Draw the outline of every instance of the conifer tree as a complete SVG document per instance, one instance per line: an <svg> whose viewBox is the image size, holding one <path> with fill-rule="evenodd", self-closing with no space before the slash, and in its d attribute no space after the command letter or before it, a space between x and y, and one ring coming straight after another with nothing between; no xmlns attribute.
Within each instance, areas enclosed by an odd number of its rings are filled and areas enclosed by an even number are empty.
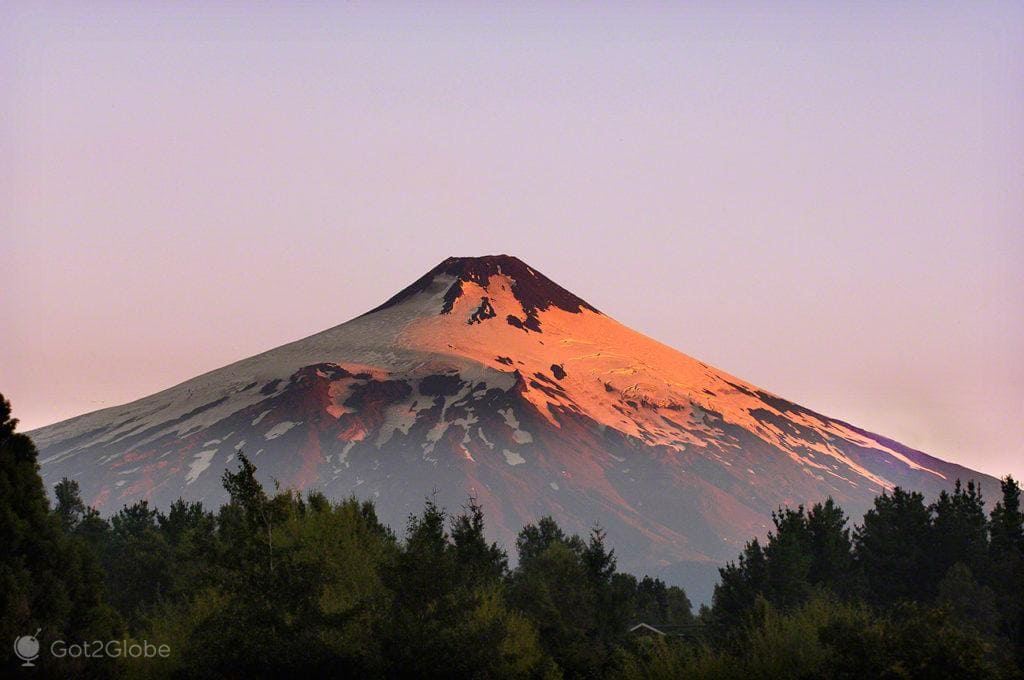
<svg viewBox="0 0 1024 680"><path fill-rule="evenodd" d="M810 596L811 571L813 560L811 545L811 537L808 527L806 514L803 506L799 506L796 510L782 509L772 515L775 531L769 533L764 552L766 571L765 598L778 608L787 609L802 603Z"/></svg>
<svg viewBox="0 0 1024 680"><path fill-rule="evenodd" d="M83 545L64 534L59 516L51 512L38 469L36 448L29 437L16 431L17 420L11 417L11 404L0 394L0 547L0 637L7 645L18 636L35 633L39 628L47 640L61 638L80 641L99 635L109 636L117 629L116 615L102 603L102 574L96 561ZM3 658L5 665L15 661L12 654ZM64 667L62 673L77 672L71 667Z"/></svg>
<svg viewBox="0 0 1024 680"><path fill-rule="evenodd" d="M490 583L495 583L506 577L508 569L508 559L504 550L496 543L487 541L484 532L484 517L482 508L472 496L463 513L454 518L451 529L451 538L460 580L463 585L471 588Z"/></svg>
<svg viewBox="0 0 1024 680"><path fill-rule="evenodd" d="M138 625L147 610L160 602L170 594L173 570L170 547L159 529L157 522L157 512L149 507L147 501L141 501L130 506L125 506L111 518L111 528L104 547L102 558L107 575L109 600L126 618L131 627Z"/></svg>
<svg viewBox="0 0 1024 680"><path fill-rule="evenodd" d="M932 549L935 573L941 577L954 565L961 564L970 570L973 575L987 572L988 546L988 523L980 490L972 480L965 486L957 479L952 493L943 490L930 509L933 514Z"/></svg>
<svg viewBox="0 0 1024 680"><path fill-rule="evenodd" d="M743 624L757 597L765 591L767 584L767 570L765 553L756 537L747 543L737 562L729 562L719 570L720 580L714 590L709 625L713 628L709 632L718 639L725 637L729 631L737 629Z"/></svg>
<svg viewBox="0 0 1024 680"><path fill-rule="evenodd" d="M1019 483L1011 476L1007 476L1001 483L1001 499L994 505L990 518L991 545L992 557L996 559L1006 556L1012 557L1024 555L1024 514L1021 507L1021 493Z"/></svg>
<svg viewBox="0 0 1024 680"><path fill-rule="evenodd" d="M1002 614L1002 631L1014 647L1017 663L1024 667L1024 514L1021 507L1021 492L1019 483L1009 475L1001 483L1001 500L994 505L989 521L991 566L988 582L997 595L998 606Z"/></svg>
<svg viewBox="0 0 1024 680"><path fill-rule="evenodd" d="M863 582L865 599L873 604L888 605L906 601L923 601L933 596L938 580L932 555L933 535L930 515L922 494L897 487L891 493L886 492L875 498L874 505L864 516L863 525L856 529L854 535L854 557Z"/></svg>
<svg viewBox="0 0 1024 680"><path fill-rule="evenodd" d="M86 515L86 507L80 495L80 487L78 482L65 477L56 485L54 490L57 503L54 511L58 517L65 532L69 533L75 530Z"/></svg>
<svg viewBox="0 0 1024 680"><path fill-rule="evenodd" d="M852 544L846 514L829 496L825 502L815 504L808 513L807 522L812 559L809 574L813 584L827 587L835 593L848 593L851 586L850 581L852 574Z"/></svg>

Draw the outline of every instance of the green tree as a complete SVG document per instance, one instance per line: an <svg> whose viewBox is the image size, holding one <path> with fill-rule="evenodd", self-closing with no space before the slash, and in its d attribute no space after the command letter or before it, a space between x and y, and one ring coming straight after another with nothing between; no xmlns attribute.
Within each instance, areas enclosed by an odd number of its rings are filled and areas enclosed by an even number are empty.
<svg viewBox="0 0 1024 680"><path fill-rule="evenodd" d="M684 590L676 586L668 586L659 579L646 576L637 583L634 578L635 588L635 620L640 621L671 626L686 625L693 623L692 605Z"/></svg>
<svg viewBox="0 0 1024 680"><path fill-rule="evenodd" d="M812 584L825 587L836 593L849 593L853 568L852 545L850 531L847 526L848 520L842 509L830 497L824 502L813 505L807 516L807 526L812 557L809 575Z"/></svg>
<svg viewBox="0 0 1024 680"><path fill-rule="evenodd" d="M811 570L814 559L811 549L811 537L804 508L801 504L796 510L788 509L781 509L773 514L774 532L769 532L764 554L766 571L765 596L775 606L785 609L803 603L811 594Z"/></svg>
<svg viewBox="0 0 1024 680"><path fill-rule="evenodd" d="M446 632L452 630L460 613L456 604L456 562L447 531L448 514L429 498L421 515L409 517L404 544L391 563L385 566L382 575L385 585L393 594L389 617L380 633L384 642L384 655L395 667L408 669L411 674L429 676L443 674L455 654L447 644Z"/></svg>
<svg viewBox="0 0 1024 680"><path fill-rule="evenodd" d="M453 518L428 498L422 513L409 519L405 541L392 562L383 566L382 577L391 594L391 608L387 617L379 622L384 655L391 675L434 677L509 677L537 674L550 667L539 645L535 629L526 619L506 606L504 598L504 579L507 561L503 551L485 540L482 511L472 499L463 514ZM450 520L452 528L450 535L447 529Z"/></svg>
<svg viewBox="0 0 1024 680"><path fill-rule="evenodd" d="M187 605L166 607L169 618L178 615L175 624L166 626L183 640L179 660L186 675L240 677L275 675L287 672L324 674L330 669L339 672L346 669L345 659L333 659L323 632L332 625L320 604L328 578L324 562L304 560L302 543L286 527L308 515L308 506L295 493L283 492L269 498L255 477L256 467L241 453L238 470L225 472L222 480L231 500L216 515L219 546L214 584L196 593Z"/></svg>
<svg viewBox="0 0 1024 680"><path fill-rule="evenodd" d="M50 510L37 464L37 451L29 437L16 431L17 420L11 417L10 403L0 394L0 547L0 638L8 642L19 636L41 629L45 639L83 640L112 635L118 624L116 616L103 602L102 573L97 562L83 544L62 532L61 518ZM82 662L46 659L47 666L54 675L82 673ZM12 654L5 657L4 667L17 661Z"/></svg>
<svg viewBox="0 0 1024 680"><path fill-rule="evenodd" d="M885 492L874 500L874 507L865 514L863 525L857 528L854 534L854 557L863 581L865 599L870 603L888 605L904 601L924 601L933 596L938 580L932 556L934 542L930 515L922 494L897 487L891 493Z"/></svg>
<svg viewBox="0 0 1024 680"><path fill-rule="evenodd" d="M57 503L54 511L58 517L65 532L70 533L79 525L86 515L86 506L80 495L80 487L77 481L71 480L65 477L56 485L54 490Z"/></svg>
<svg viewBox="0 0 1024 680"><path fill-rule="evenodd" d="M999 634L1001 620L995 593L988 587L978 583L968 567L958 561L947 572L939 584L936 603L939 607L948 612L964 625L972 627L989 638L994 638Z"/></svg>
<svg viewBox="0 0 1024 680"><path fill-rule="evenodd" d="M723 640L744 624L757 597L763 594L767 585L767 569L765 553L756 537L755 538L746 544L737 562L729 562L719 570L720 579L713 592L712 605L709 616L704 617L709 636L716 640Z"/></svg>
<svg viewBox="0 0 1024 680"><path fill-rule="evenodd" d="M837 593L848 591L852 573L851 541L846 516L830 497L823 503L817 503L807 512L802 505L796 509L782 508L772 514L774 530L769 532L764 548L756 539L746 546L737 563L729 563L721 572L721 580L715 591L711 616L707 621L718 628L716 635L725 636L742 624L752 611L757 597L763 597L775 607L785 610L803 604L819 589L827 589Z"/></svg>
<svg viewBox="0 0 1024 680"><path fill-rule="evenodd" d="M970 480L965 488L958 479L951 494L943 490L930 508L933 515L933 522L931 558L934 562L935 573L944 575L950 568L959 563L965 566L973 573L986 573L988 566L988 522L980 489Z"/></svg>
<svg viewBox="0 0 1024 680"><path fill-rule="evenodd" d="M492 584L504 579L508 572L508 559L504 550L496 543L487 541L484 532L484 520L483 511L474 498L470 498L464 512L453 519L451 531L451 537L458 573L458 577L463 584L470 587Z"/></svg>
<svg viewBox="0 0 1024 680"><path fill-rule="evenodd" d="M991 550L993 559L1002 559L1008 556L1012 559L1024 554L1024 514L1021 509L1021 492L1018 482L1008 475L1001 483L1001 499L994 506L990 516Z"/></svg>
<svg viewBox="0 0 1024 680"><path fill-rule="evenodd" d="M605 546L604 532L596 528L586 543L577 536L565 534L549 516L536 523L524 527L517 539L520 561L512 579L511 599L514 606L525 614L539 628L541 644L568 677L603 676L611 672L615 657L615 646L623 637L632 612L630 593L621 588L622 582L616 579L614 553Z"/></svg>
<svg viewBox="0 0 1024 680"><path fill-rule="evenodd" d="M178 500L173 503L166 514L158 512L156 519L159 532L170 553L169 561L172 566L165 588L165 597L175 600L185 599L204 588L216 583L218 576L218 558L221 548L217 534L216 518L214 514L203 509L202 503Z"/></svg>
<svg viewBox="0 0 1024 680"><path fill-rule="evenodd" d="M1024 667L1024 514L1021 509L1021 491L1017 481L1008 475L1001 483L1001 498L994 506L990 516L989 527L991 540L989 545L990 569L987 582L996 594L999 609L1002 615L1001 632L1014 645L1017 663Z"/></svg>
<svg viewBox="0 0 1024 680"><path fill-rule="evenodd" d="M130 506L125 506L111 518L111 529L106 539L102 557L107 575L108 591L111 604L117 608L126 619L130 628L135 629L148 609L160 602L170 594L174 567L171 548L159 530L157 522L158 512L148 507L147 501L141 501Z"/></svg>
<svg viewBox="0 0 1024 680"><path fill-rule="evenodd" d="M561 544L576 552L582 552L584 545L582 540L576 535L566 535L551 516L544 516L535 524L530 524L524 527L517 536L516 549L521 563L528 562L542 553L555 543Z"/></svg>

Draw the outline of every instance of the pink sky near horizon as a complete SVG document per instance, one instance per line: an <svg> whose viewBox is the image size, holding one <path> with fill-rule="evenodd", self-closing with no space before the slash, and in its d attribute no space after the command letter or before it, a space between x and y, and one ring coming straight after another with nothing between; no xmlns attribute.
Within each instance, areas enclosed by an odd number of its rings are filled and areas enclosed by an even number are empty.
<svg viewBox="0 0 1024 680"><path fill-rule="evenodd" d="M142 397L217 367L343 322L375 306L449 255L514 254L614 318L662 342L806 406L986 473L1024 475L1024 5L1009 3L795 3L621 4L305 4L139 4L10 2L0 7L0 385L25 429Z"/></svg>

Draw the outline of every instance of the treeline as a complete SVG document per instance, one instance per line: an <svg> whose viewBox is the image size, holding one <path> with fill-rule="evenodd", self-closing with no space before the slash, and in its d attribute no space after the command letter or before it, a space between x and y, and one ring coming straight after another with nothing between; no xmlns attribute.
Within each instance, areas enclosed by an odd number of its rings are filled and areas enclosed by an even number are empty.
<svg viewBox="0 0 1024 680"><path fill-rule="evenodd" d="M963 678L1024 677L1024 525L1018 483L1009 476L1001 484L1001 497L987 516L980 488L970 481L965 487L957 480L952 494L944 491L928 506L922 494L897 488L877 497L861 523L851 530L844 512L829 499L810 508L782 509L773 515L774 526L763 545L756 538L748 543L737 561L724 567L710 607L699 615L708 644L695 659L685 651L662 647L660 660L707 677L741 677L746 673L761 677L896 678Z"/></svg>
<svg viewBox="0 0 1024 680"><path fill-rule="evenodd" d="M1005 479L1000 500L987 516L979 490L969 482L927 506L920 495L899 490L879 497L861 525L851 530L845 514L829 500L812 508L780 509L765 543L754 539L723 573L712 604L694 615L684 591L647 576L642 579L617 571L614 553L598 528L585 538L567 534L549 517L523 528L516 542L517 565L511 569L505 549L485 539L483 513L472 499L454 515L429 500L398 537L378 520L372 503L262 488L244 454L222 479L230 501L215 512L180 500L164 513L137 502L106 519L82 502L76 482L63 480L55 487L55 508L47 500L30 439L16 432L7 401L0 399L0 632L8 640L43 627L38 671L55 676L134 677L270 677L308 673L326 677L411 677L842 678L1021 677L1024 576L1024 525L1017 482ZM123 639L169 646L166 659L48 659L47 640ZM669 634L642 636L628 632L640 620Z"/></svg>

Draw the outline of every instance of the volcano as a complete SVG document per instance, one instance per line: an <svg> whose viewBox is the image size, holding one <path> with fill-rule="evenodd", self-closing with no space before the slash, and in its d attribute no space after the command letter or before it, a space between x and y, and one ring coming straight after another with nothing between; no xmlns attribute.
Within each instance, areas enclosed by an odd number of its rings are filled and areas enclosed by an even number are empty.
<svg viewBox="0 0 1024 680"><path fill-rule="evenodd" d="M86 500L106 514L142 498L161 508L182 497L214 507L225 500L220 476L242 450L258 465L260 478L293 488L375 500L381 519L397 528L431 496L454 511L473 495L483 507L493 537L510 547L520 527L550 513L567 530L583 533L598 523L604 528L623 568L685 582L735 556L749 538L766 533L773 509L832 498L857 518L883 490L897 485L933 495L962 477L997 489L996 480L799 406L627 328L515 257L449 258L377 308L341 325L213 371L137 401L81 416L29 432L40 451L41 473L50 487L64 476L78 480Z"/></svg>

